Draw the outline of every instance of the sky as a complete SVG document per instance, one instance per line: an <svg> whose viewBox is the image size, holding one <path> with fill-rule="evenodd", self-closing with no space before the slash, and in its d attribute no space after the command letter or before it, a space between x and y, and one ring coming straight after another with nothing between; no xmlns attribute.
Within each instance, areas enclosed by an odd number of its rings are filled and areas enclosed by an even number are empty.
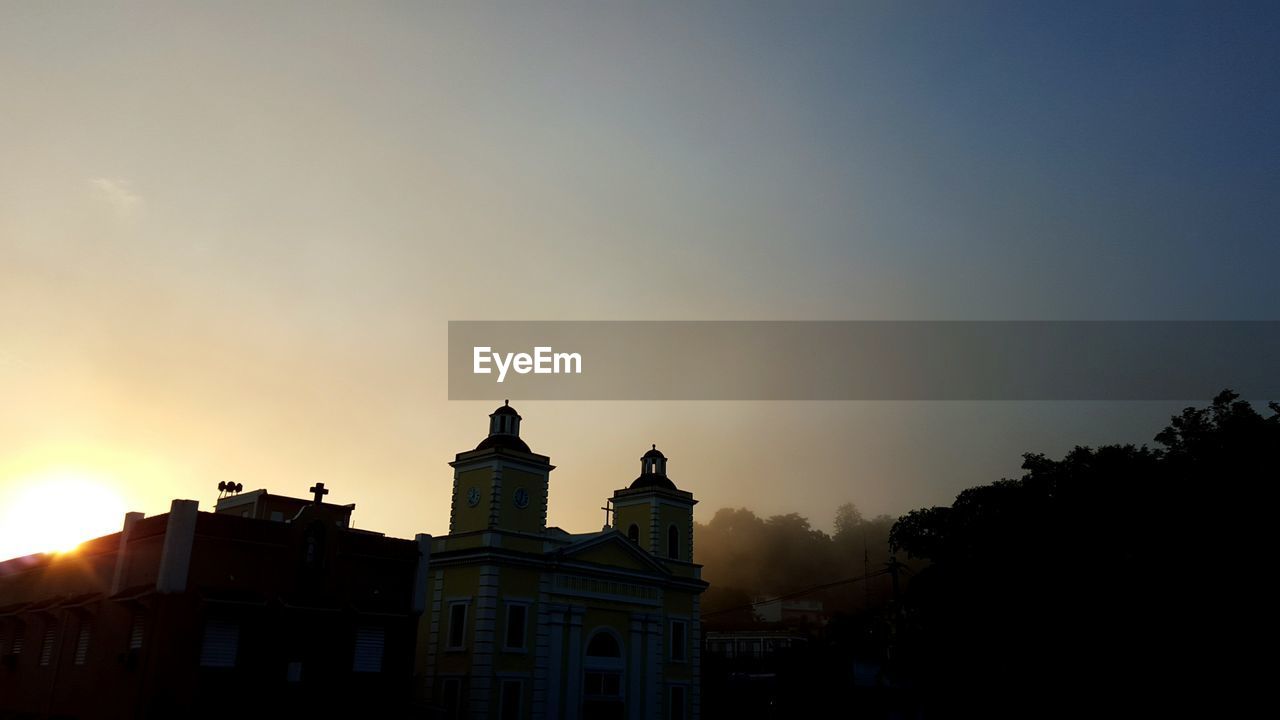
<svg viewBox="0 0 1280 720"><path fill-rule="evenodd" d="M294 496L323 480L333 502L356 502L355 525L399 536L447 532L452 456L483 439L491 403L448 402L445 365L448 320L848 320L1277 319L1280 209L1280 8L1273 3L811 3L1 3L0 27L0 505L52 473L82 473L110 486L131 510L164 513L171 498L196 498L208 510L223 479ZM802 514L829 530L837 504L852 500L868 515L948 503L961 488L1018 474L1023 451L1060 454L1076 444L1148 441L1184 403L531 403L514 398L528 443L555 463L549 521L573 531L598 530L603 499L636 477L639 456L654 442L670 456L670 477L700 499L699 520L726 506Z"/></svg>

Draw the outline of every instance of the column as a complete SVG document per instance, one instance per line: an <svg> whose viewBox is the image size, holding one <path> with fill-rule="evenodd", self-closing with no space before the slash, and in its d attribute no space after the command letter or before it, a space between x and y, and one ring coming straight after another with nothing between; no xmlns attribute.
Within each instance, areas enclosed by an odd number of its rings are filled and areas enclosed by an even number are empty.
<svg viewBox="0 0 1280 720"><path fill-rule="evenodd" d="M646 628L647 632L647 661L648 671L646 699L647 706L644 717L654 720L659 720L663 715L663 704L664 684L662 670L664 666L663 639L663 616L654 614L647 616Z"/></svg>
<svg viewBox="0 0 1280 720"><path fill-rule="evenodd" d="M582 627L585 609L580 606L570 606L569 611L569 636L567 649L566 690L564 703L566 720L579 720L582 704L582 660L583 656Z"/></svg>
<svg viewBox="0 0 1280 720"><path fill-rule="evenodd" d="M643 664L645 656L644 651L645 639L644 614L638 613L633 613L630 620L630 626L627 675L628 718L639 720L643 717L644 698L645 696Z"/></svg>
<svg viewBox="0 0 1280 720"><path fill-rule="evenodd" d="M545 717L549 720L557 720L563 716L561 699L563 686L564 650L564 632L567 621L567 608L559 604L549 609L548 616L549 631L548 644L546 711Z"/></svg>
<svg viewBox="0 0 1280 720"><path fill-rule="evenodd" d="M478 595L475 610L475 629L471 652L470 707L474 717L487 717L490 713L493 683L493 668L495 647L497 602L499 587L499 567L484 564L480 569Z"/></svg>

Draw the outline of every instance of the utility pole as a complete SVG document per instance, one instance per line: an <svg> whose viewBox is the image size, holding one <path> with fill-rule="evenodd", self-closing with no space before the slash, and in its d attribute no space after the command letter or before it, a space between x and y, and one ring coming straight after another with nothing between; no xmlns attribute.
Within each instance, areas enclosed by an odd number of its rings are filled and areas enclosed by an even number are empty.
<svg viewBox="0 0 1280 720"><path fill-rule="evenodd" d="M864 611L869 613L871 606L871 589L869 563L869 550L865 526L862 528L862 537L864 549L864 562L863 575L866 579L863 584L864 588Z"/></svg>
<svg viewBox="0 0 1280 720"><path fill-rule="evenodd" d="M905 569L905 564L898 562L895 555L891 555L889 560L886 564L886 570L890 574L892 582L892 591L893 621L891 627L891 634L887 649L887 658L891 668L897 656L896 648L901 643L905 616L900 594L900 585L899 578L901 570Z"/></svg>
<svg viewBox="0 0 1280 720"><path fill-rule="evenodd" d="M900 595L900 583L899 581L900 571L906 567L903 563L897 561L896 556L891 556L889 560L886 564L887 571L890 573L892 581L892 594L894 610L895 624L895 632L900 632L903 616L904 615Z"/></svg>

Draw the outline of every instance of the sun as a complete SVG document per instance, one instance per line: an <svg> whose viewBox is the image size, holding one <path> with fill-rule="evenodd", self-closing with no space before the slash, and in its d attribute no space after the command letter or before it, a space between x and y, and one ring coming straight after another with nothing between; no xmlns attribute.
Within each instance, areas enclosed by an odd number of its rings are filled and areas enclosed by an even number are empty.
<svg viewBox="0 0 1280 720"><path fill-rule="evenodd" d="M83 541L119 530L123 522L125 502L113 488L114 482L102 474L84 470L58 468L29 475L11 480L11 489L0 501L0 560L40 552L69 552L75 550Z"/></svg>

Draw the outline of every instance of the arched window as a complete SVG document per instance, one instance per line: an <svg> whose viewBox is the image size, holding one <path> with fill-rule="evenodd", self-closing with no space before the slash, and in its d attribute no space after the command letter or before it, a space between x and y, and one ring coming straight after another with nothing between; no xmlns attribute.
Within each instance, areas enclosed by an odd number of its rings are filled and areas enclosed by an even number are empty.
<svg viewBox="0 0 1280 720"><path fill-rule="evenodd" d="M621 657L620 649L616 638L608 632L598 631L590 638L587 648L586 655L592 657L616 658Z"/></svg>
<svg viewBox="0 0 1280 720"><path fill-rule="evenodd" d="M675 525L671 525L668 530L667 549L668 558L679 559L679 533Z"/></svg>
<svg viewBox="0 0 1280 720"><path fill-rule="evenodd" d="M584 660L581 717L585 720L593 720L597 718L620 718L625 716L623 679L625 667L618 635L606 628L599 628L589 637Z"/></svg>
<svg viewBox="0 0 1280 720"><path fill-rule="evenodd" d="M633 523L629 527L627 533L628 538L633 542L638 544L639 538L639 529L638 525Z"/></svg>

